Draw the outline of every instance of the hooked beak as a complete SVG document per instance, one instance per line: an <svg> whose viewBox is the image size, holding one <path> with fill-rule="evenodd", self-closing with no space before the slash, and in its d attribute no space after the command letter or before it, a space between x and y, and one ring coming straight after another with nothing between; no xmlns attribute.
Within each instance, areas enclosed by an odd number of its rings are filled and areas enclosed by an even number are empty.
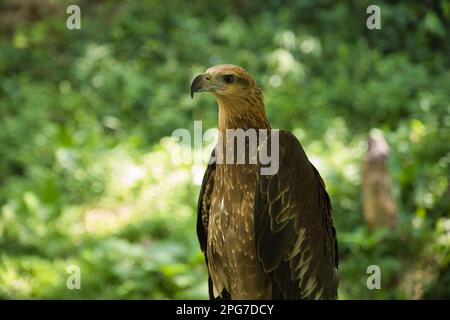
<svg viewBox="0 0 450 320"><path fill-rule="evenodd" d="M191 98L193 98L195 92L200 92L211 91L215 88L214 87L211 83L211 76L208 74L200 74L193 79L191 84L190 91Z"/></svg>

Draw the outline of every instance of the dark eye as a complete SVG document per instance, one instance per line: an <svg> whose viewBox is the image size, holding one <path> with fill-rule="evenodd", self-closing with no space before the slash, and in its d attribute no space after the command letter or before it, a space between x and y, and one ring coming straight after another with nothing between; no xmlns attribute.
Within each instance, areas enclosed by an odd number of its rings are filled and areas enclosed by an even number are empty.
<svg viewBox="0 0 450 320"><path fill-rule="evenodd" d="M224 75L223 78L224 82L228 84L230 84L234 82L235 80L235 76L233 75Z"/></svg>

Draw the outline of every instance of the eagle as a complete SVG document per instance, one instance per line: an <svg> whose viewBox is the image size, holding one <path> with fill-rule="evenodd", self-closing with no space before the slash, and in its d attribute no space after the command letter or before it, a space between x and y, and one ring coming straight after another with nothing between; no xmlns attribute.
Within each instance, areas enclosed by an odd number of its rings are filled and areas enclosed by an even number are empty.
<svg viewBox="0 0 450 320"><path fill-rule="evenodd" d="M214 300L269 299L279 300L316 299L337 299L338 279L338 250L336 233L332 218L332 207L321 176L309 160L297 138L288 131L278 131L278 170L272 174L262 174L262 162L231 163L218 157L218 153L227 154L227 148L234 144L226 133L231 130L267 130L269 138L275 130L271 128L266 116L262 91L246 70L236 65L222 64L211 67L193 79L190 88L191 99L198 92L211 92L218 102L218 126L220 139L213 151L202 181L197 210L197 234L205 259L208 275L209 298ZM250 144L247 138L243 151L250 160ZM262 149L263 139L258 139L257 150ZM229 152L239 156L236 148Z"/></svg>

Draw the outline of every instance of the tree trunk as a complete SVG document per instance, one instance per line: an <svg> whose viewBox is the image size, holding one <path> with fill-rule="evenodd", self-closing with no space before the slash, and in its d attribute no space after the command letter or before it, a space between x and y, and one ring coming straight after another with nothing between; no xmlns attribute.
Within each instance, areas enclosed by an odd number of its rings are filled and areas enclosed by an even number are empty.
<svg viewBox="0 0 450 320"><path fill-rule="evenodd" d="M363 204L364 216L369 229L373 230L382 227L395 228L397 222L396 215L396 208L391 191L391 181L387 164L389 153L389 147L383 136L382 132L377 130L373 130L370 135L368 141L368 150L364 159L362 174L363 198Z"/></svg>

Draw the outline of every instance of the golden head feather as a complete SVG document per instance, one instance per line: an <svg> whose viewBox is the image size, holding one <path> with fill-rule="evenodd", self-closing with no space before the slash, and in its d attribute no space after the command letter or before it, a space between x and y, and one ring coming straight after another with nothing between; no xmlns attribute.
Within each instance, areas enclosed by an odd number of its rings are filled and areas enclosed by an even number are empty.
<svg viewBox="0 0 450 320"><path fill-rule="evenodd" d="M221 64L209 68L205 73L201 74L194 78L191 84L191 98L197 92L211 92L217 99L219 106L219 129L223 130L234 128L269 128L268 122L265 116L265 111L262 92L255 81L244 68L230 64Z"/></svg>

